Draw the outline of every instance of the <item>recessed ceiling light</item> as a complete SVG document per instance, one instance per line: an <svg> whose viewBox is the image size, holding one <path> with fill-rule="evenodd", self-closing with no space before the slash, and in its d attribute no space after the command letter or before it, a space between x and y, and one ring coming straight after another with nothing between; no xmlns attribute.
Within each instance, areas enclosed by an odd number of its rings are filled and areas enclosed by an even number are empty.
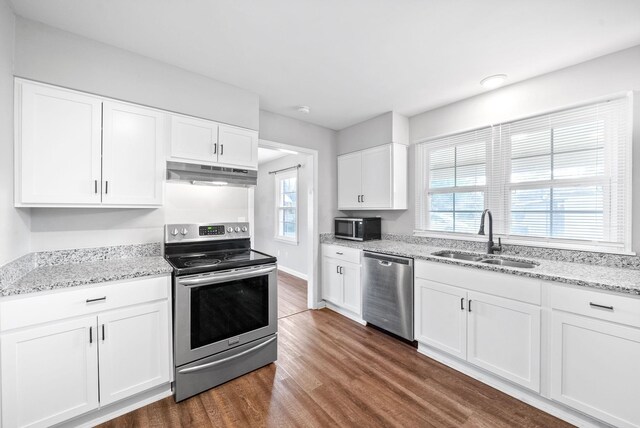
<svg viewBox="0 0 640 428"><path fill-rule="evenodd" d="M493 75L485 78L480 81L480 84L485 88L489 89L493 89L500 86L506 81L507 77L507 75L503 74L496 74L498 75Z"/></svg>
<svg viewBox="0 0 640 428"><path fill-rule="evenodd" d="M301 113L308 114L310 113L310 110L309 106L300 106L296 109Z"/></svg>

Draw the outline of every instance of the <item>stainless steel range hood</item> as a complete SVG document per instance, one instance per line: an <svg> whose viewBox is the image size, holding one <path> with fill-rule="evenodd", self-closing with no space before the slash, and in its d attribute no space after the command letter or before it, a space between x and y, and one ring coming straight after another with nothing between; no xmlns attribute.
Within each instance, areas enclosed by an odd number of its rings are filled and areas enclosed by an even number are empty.
<svg viewBox="0 0 640 428"><path fill-rule="evenodd" d="M167 181L174 181L189 182L192 184L200 184L218 186L252 187L257 185L257 171L244 169L223 167L167 161Z"/></svg>

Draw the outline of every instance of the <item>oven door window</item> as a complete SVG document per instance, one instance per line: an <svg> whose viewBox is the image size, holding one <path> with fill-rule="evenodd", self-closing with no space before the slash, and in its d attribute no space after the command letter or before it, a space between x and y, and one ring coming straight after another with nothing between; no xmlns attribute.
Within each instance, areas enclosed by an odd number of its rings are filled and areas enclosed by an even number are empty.
<svg viewBox="0 0 640 428"><path fill-rule="evenodd" d="M335 235L339 236L348 237L354 237L354 221L335 220Z"/></svg>
<svg viewBox="0 0 640 428"><path fill-rule="evenodd" d="M269 325L269 278L267 274L255 277L235 280L217 284L208 285L192 288L190 301L191 307L190 315L191 327L191 350L204 346L264 327Z"/></svg>

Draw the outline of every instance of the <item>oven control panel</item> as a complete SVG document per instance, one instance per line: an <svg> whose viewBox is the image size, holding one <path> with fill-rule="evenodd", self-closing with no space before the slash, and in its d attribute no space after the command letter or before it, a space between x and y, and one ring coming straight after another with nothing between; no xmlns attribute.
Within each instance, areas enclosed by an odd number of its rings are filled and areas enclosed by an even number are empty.
<svg viewBox="0 0 640 428"><path fill-rule="evenodd" d="M250 227L249 223L243 222L234 222L232 223L176 224L169 224L165 225L165 243L191 242L195 242L230 239L246 239L251 237Z"/></svg>
<svg viewBox="0 0 640 428"><path fill-rule="evenodd" d="M225 226L223 225L208 225L204 226L199 226L199 236L215 236L224 235L225 233Z"/></svg>

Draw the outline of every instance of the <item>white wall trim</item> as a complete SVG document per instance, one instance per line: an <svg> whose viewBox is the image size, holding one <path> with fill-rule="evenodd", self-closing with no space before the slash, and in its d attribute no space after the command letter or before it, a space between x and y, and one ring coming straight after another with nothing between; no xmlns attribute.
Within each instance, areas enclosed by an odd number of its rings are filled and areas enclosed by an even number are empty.
<svg viewBox="0 0 640 428"><path fill-rule="evenodd" d="M279 270L304 280L308 280L308 275L305 274L284 266L280 264L278 264L278 268Z"/></svg>
<svg viewBox="0 0 640 428"><path fill-rule="evenodd" d="M346 317L362 325L367 325L366 321L357 315L348 310L337 306L325 300L324 303L326 308Z"/></svg>

